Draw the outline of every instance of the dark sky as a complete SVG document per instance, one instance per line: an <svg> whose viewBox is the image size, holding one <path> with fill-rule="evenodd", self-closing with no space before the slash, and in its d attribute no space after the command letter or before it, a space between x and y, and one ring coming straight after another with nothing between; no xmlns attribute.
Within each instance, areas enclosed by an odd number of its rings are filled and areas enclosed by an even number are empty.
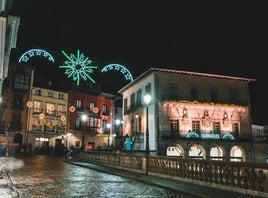
<svg viewBox="0 0 268 198"><path fill-rule="evenodd" d="M264 4L241 1L228 4L224 2L200 1L161 1L157 3L153 1L105 1L99 0L94 2L85 0L16 0L12 14L21 17L21 25L19 31L17 46L17 51L22 52L32 48L40 48L49 51L62 63L62 57L61 50L74 54L78 48L87 56L95 60L100 68L108 64L117 63L125 66L136 77L151 67L171 68L181 70L203 72L257 79L250 84L250 99L252 108L253 124L268 124L268 120L265 112L268 112L267 103L268 99L266 86L268 81L264 70L268 63L267 59L268 51L267 32L268 13ZM117 90L127 83L122 76L106 75L105 80Z"/></svg>

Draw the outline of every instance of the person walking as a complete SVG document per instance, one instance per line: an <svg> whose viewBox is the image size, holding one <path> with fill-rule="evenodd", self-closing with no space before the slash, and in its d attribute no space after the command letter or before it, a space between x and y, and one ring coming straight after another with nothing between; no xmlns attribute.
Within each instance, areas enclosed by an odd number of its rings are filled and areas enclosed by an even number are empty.
<svg viewBox="0 0 268 198"><path fill-rule="evenodd" d="M8 157L9 155L9 145L6 145L5 152L5 156Z"/></svg>

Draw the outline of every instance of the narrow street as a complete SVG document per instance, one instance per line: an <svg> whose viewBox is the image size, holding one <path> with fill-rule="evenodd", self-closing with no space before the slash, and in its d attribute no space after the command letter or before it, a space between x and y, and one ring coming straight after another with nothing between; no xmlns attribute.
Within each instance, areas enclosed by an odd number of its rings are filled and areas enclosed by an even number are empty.
<svg viewBox="0 0 268 198"><path fill-rule="evenodd" d="M186 197L185 195L181 195L170 191L128 179L122 177L99 172L94 170L77 166L63 162L62 158L60 157L41 155L37 155L35 156L23 156L14 158L13 163L10 159L7 165L6 163L11 180L21 197L41 198L46 197L95 197L114 197L118 198L122 197L159 197L163 198L168 197Z"/></svg>

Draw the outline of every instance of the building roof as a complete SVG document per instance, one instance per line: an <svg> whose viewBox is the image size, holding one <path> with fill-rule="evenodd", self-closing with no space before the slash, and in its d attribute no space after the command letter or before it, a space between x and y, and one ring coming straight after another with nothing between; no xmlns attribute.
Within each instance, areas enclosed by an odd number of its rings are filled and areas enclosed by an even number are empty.
<svg viewBox="0 0 268 198"><path fill-rule="evenodd" d="M257 81L254 79L246 78L230 76L213 74L206 73L194 72L178 70L169 69L155 68L150 68L150 69L146 71L131 82L118 91L118 93L122 94L123 90L124 91L144 78L154 72L170 73L177 74L182 74L187 75L204 77L211 78L216 78L234 80L251 82L252 81Z"/></svg>

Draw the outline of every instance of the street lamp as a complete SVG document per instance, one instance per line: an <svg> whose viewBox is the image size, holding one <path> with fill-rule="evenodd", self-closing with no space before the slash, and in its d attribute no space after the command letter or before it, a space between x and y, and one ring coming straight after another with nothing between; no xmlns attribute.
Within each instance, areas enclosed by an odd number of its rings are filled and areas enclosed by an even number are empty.
<svg viewBox="0 0 268 198"><path fill-rule="evenodd" d="M151 101L151 95L147 94L144 97L144 102L146 106L146 145L145 149L146 161L146 175L148 175L148 160L149 160L148 158L150 153L149 146L149 135L148 120L148 106Z"/></svg>
<svg viewBox="0 0 268 198"><path fill-rule="evenodd" d="M136 121L136 134L138 131L138 121L139 115L137 114L135 115Z"/></svg>
<svg viewBox="0 0 268 198"><path fill-rule="evenodd" d="M123 136L122 135L122 128L123 120L119 119L117 119L115 120L116 130L116 147L120 149L120 145L121 147L119 137Z"/></svg>
<svg viewBox="0 0 268 198"><path fill-rule="evenodd" d="M112 140L111 127L111 123L107 123L106 126L106 127L109 131L108 144L109 148L112 144Z"/></svg>
<svg viewBox="0 0 268 198"><path fill-rule="evenodd" d="M84 147L84 143L85 139L84 141L85 137L85 128L81 129L83 130L82 139L81 151L82 150L86 149ZM83 114L81 117L81 118L83 122L84 123L87 119L88 118L86 114Z"/></svg>

